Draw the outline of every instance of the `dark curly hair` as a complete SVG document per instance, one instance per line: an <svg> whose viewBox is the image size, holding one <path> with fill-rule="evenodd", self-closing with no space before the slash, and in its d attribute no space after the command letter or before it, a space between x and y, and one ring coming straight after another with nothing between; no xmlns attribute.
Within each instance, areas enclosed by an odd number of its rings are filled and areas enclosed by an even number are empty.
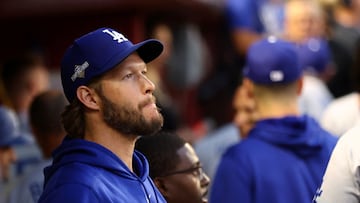
<svg viewBox="0 0 360 203"><path fill-rule="evenodd" d="M176 167L180 160L179 156L177 154L178 149L184 146L186 142L176 134L174 133L164 131L160 131L153 135L148 136L144 136L138 139L135 145L135 149L144 154L147 159L149 163L150 171L150 177L153 179L157 177L160 177L175 170Z"/></svg>

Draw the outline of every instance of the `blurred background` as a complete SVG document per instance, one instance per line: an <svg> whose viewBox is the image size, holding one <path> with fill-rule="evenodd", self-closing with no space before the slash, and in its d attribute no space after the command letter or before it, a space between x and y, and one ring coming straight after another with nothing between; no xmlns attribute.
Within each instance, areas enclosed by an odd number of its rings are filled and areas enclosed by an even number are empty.
<svg viewBox="0 0 360 203"><path fill-rule="evenodd" d="M168 0L39 0L0 0L0 60L1 64L16 56L30 52L41 56L45 66L50 72L50 88L61 89L59 74L59 68L63 53L73 40L86 33L101 27L110 27L118 30L135 43L148 38L157 38L164 43L165 49L161 57L149 64L149 76L157 85L156 95L166 117L165 129L175 130L189 141L193 143L217 128L231 122L234 114L232 101L236 87L241 81L241 73L247 48L252 43L262 37L269 35L276 35L298 43L314 37L323 39L328 43L330 67L323 70L321 79L329 90L333 98L338 98L360 89L353 83L358 83L357 53L360 25L360 0L313 0L310 7L295 3L298 0ZM6 103L6 98L0 96L0 103Z"/></svg>
<svg viewBox="0 0 360 203"><path fill-rule="evenodd" d="M150 38L160 39L165 48L160 57L148 64L148 76L156 85L155 97L164 117L164 130L174 131L193 145L203 165L204 170L211 179L221 155L227 147L239 141L244 128L241 119L234 117L236 111L241 112L240 106L241 100L236 91L242 80L242 71L249 46L261 38L273 36L293 42L297 48L305 80L302 94L299 100L299 106L302 113L311 115L327 130L335 135L340 136L360 119L360 0L0 0L0 69L1 73L0 88L0 106L11 107L19 121L12 123L14 128L18 128L32 139L28 118L30 104L34 97L46 89L62 90L59 73L61 60L66 49L77 37L101 27L110 27L121 32L134 43ZM17 167L15 176L22 173L22 161L40 157L38 146L15 149L21 167ZM12 143L1 144L6 134L0 131L0 156L7 152L12 160ZM0 183L0 203L4 192ZM2 178L11 176L0 173ZM0 118L0 125L5 120ZM0 172L7 170L2 169L0 163ZM31 144L37 144L32 140Z"/></svg>
<svg viewBox="0 0 360 203"><path fill-rule="evenodd" d="M163 57L149 66L158 66L158 70L153 79L158 81L164 96L164 110L167 106L175 112L171 113L173 119L169 123L170 128L181 128L187 132L193 131L194 139L205 134L209 129L231 120L232 116L231 105L222 105L230 102L234 88L237 84L239 69L236 65L228 35L221 1L179 0L79 0L64 0L60 1L52 0L1 0L0 5L0 25L2 29L0 36L0 59L4 61L13 56L27 52L36 52L43 56L46 66L51 72L51 88L61 88L58 74L60 61L65 50L75 38L100 27L109 27L119 30L135 43L150 37L160 39L166 46Z"/></svg>

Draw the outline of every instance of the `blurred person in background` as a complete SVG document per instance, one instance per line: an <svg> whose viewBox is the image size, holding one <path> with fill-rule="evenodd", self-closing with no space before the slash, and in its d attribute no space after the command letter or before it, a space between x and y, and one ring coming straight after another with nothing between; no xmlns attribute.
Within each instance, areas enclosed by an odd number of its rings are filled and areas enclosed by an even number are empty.
<svg viewBox="0 0 360 203"><path fill-rule="evenodd" d="M360 123L358 123L352 127L341 136L333 151L325 172L322 183L320 187L314 195L313 203L337 203L341 202L352 203L359 203L360 196L360 192L359 185L360 179L359 175L360 171L360 135L359 137L360 129Z"/></svg>
<svg viewBox="0 0 360 203"><path fill-rule="evenodd" d="M311 116L318 121L327 105L332 101L333 96L328 88L326 83L333 77L334 72L334 68L332 65L332 54L325 34L326 32L325 14L322 8L318 2L314 0L290 0L285 3L284 28L282 38L295 44L298 55L299 63L304 72L303 86L299 101L300 109L301 113Z"/></svg>
<svg viewBox="0 0 360 203"><path fill-rule="evenodd" d="M53 90L48 90L35 97L31 104L29 116L30 116L30 123L33 134L42 152L43 158L42 160L29 166L25 173L18 177L14 184L9 198L7 202L12 203L36 203L42 193L44 181L43 169L47 166L51 165L51 154L61 143L66 134L61 122L61 114L64 110L66 105L68 104L65 97L61 91Z"/></svg>
<svg viewBox="0 0 360 203"><path fill-rule="evenodd" d="M236 143L240 140L240 133L235 123L231 122L222 126L205 135L204 137L193 144L195 150L198 156L202 163L203 169L208 175L210 179L213 179L219 162L222 155L228 147Z"/></svg>
<svg viewBox="0 0 360 203"><path fill-rule="evenodd" d="M256 117L255 105L253 99L249 99L249 92L241 85L239 85L236 90L233 99L232 105L235 112L234 117L232 121L215 130L206 136L202 139L195 143L194 147L203 165L203 169L208 175L210 179L214 178L217 167L224 152L231 146L246 138L246 137L252 128L257 118ZM209 188L211 191L211 183Z"/></svg>
<svg viewBox="0 0 360 203"><path fill-rule="evenodd" d="M135 149L143 153L149 162L150 172L150 176L168 203L207 203L207 196L210 180L206 174L202 169L202 164L191 144L187 142L176 134L174 133L162 131L152 136L144 137L139 138L136 143Z"/></svg>
<svg viewBox="0 0 360 203"><path fill-rule="evenodd" d="M169 91L167 74L169 66L170 66L169 61L172 53L173 45L173 32L171 27L164 22L154 20L148 23L148 27L149 37L160 40L164 46L164 50L159 57L152 61L148 65L149 69L147 75L151 81L153 81L157 88L154 92L154 94L157 99L157 104L162 110L162 114L164 118L164 124L162 130L171 131L177 131L180 127L181 120L179 112L179 101L175 101Z"/></svg>
<svg viewBox="0 0 360 203"><path fill-rule="evenodd" d="M283 30L280 36L285 39L296 43L300 43L305 42L310 38L322 38L326 37L326 20L324 12L317 0L289 0L285 2L284 7Z"/></svg>
<svg viewBox="0 0 360 203"><path fill-rule="evenodd" d="M210 178L213 179L219 162L223 154L227 149L227 148L245 138L253 126L256 119L256 112L254 111L255 105L252 99L248 99L248 93L246 89L241 85L239 85L236 90L233 98L232 105L234 112L234 116L232 121L215 130L204 137L194 144L194 147L200 159L203 164L203 168Z"/></svg>
<svg viewBox="0 0 360 203"><path fill-rule="evenodd" d="M351 67L351 83L354 89L355 90L343 96L336 98L328 105L323 114L320 120L321 125L327 130L335 135L340 136L355 125L356 123L360 121L360 39L356 44L356 48L354 52L354 56L355 62L353 67Z"/></svg>
<svg viewBox="0 0 360 203"><path fill-rule="evenodd" d="M28 119L29 109L31 103L34 97L40 93L48 89L50 84L49 77L49 72L41 55L36 53L27 53L7 59L3 64L1 78L2 78L5 90L10 102L11 106L17 114L19 118L21 130L25 132L31 132L31 131Z"/></svg>
<svg viewBox="0 0 360 203"><path fill-rule="evenodd" d="M335 73L331 80L327 81L327 85L335 98L348 94L354 91L352 80L352 68L356 62L353 54L356 50L356 44L360 37L360 0L336 0L327 2L322 0L322 6L326 9L327 23L327 35L334 63Z"/></svg>
<svg viewBox="0 0 360 203"><path fill-rule="evenodd" d="M311 38L307 41L297 45L296 47L298 55L300 67L304 70L304 75L303 90L299 98L299 104L301 113L311 116L319 122L324 111L333 99L333 96L327 86L325 82L328 77L328 69L331 69L331 57L330 52L327 41L319 38Z"/></svg>
<svg viewBox="0 0 360 203"><path fill-rule="evenodd" d="M249 50L247 57L247 63L244 70L244 80L242 84L245 89L244 93L249 104L246 108L249 114L247 125L249 130L242 140L228 149L221 158L212 186L210 196L210 202L280 202L310 202L316 189L320 183L332 150L338 139L321 128L314 119L300 113L298 105L298 98L301 92L303 71L299 64L297 52L293 43L273 37L269 37L254 43Z"/></svg>
<svg viewBox="0 0 360 203"><path fill-rule="evenodd" d="M20 129L18 120L15 112L11 109L5 106L0 106L0 169L0 202L5 202L5 200L11 190L11 188L14 183L15 178L19 175L18 171L24 167L29 161L23 157L18 157L15 150L17 147L29 142L28 135L24 134Z"/></svg>
<svg viewBox="0 0 360 203"><path fill-rule="evenodd" d="M202 122L202 115L195 100L197 91L197 87L203 78L208 64L204 63L210 61L205 56L208 51L202 35L200 32L199 27L191 23L185 23L175 24L172 22L155 15L148 19L146 23L147 36L162 41L164 45L164 51L160 56L148 64L149 69L148 76L154 83L158 87L153 94L158 98L157 103L162 110L164 118L164 124L162 130L173 131L186 140L192 143L204 135L204 132L197 129L197 124Z"/></svg>
<svg viewBox="0 0 360 203"><path fill-rule="evenodd" d="M284 4L285 0L244 0L240 1L236 0L227 0L225 4L225 13L231 34L232 40L237 51L240 56L245 56L247 52L249 46L256 41L267 35L278 35L282 33L283 27L284 8Z"/></svg>
<svg viewBox="0 0 360 203"><path fill-rule="evenodd" d="M238 85L242 79L242 68L245 62L245 58L249 46L253 43L265 36L272 35L279 35L283 29L284 5L285 0L227 0L223 2L222 12L224 16L222 32L225 36L220 39L216 39L216 41L221 41L221 53L223 60L218 64L217 70L209 80L204 85L200 90L199 98L200 104L204 111L208 115L217 119L209 120L210 125L214 126L212 130L222 127L228 128L227 124L232 121L235 112L231 105ZM217 108L222 105L224 108Z"/></svg>
<svg viewBox="0 0 360 203"><path fill-rule="evenodd" d="M16 120L17 124L16 125L17 130L21 131L26 140L20 144L9 146L17 158L16 167L10 167L6 165L11 163L9 162L1 162L1 167L10 170L15 170L6 172L8 174L13 174L17 176L23 173L27 165L39 161L42 157L40 149L35 140L29 125L29 111L30 105L35 96L49 88L49 73L42 56L36 52L27 52L9 58L4 61L1 68L1 82L4 88L3 96L4 104L15 112ZM0 153L0 159L7 155L3 153Z"/></svg>
<svg viewBox="0 0 360 203"><path fill-rule="evenodd" d="M224 2L224 7L226 34L230 35L228 43L232 49L224 52L226 53L224 64L219 64L219 70L213 74L214 76L204 83L199 92L199 102L207 117L216 118L209 121L213 127L206 134L203 138L194 143L195 149L204 165L204 169L211 179L215 173L218 163L223 152L231 145L239 141L241 136L245 136L245 133L238 133L241 131L247 131L244 113L244 108L238 103L240 90L237 86L242 77L242 72L238 67L242 67L244 62L243 57L245 57L247 50L250 45L264 36L273 34L277 35L281 33L283 28L284 1L282 0L228 0ZM229 45L227 47L223 49L229 49Z"/></svg>

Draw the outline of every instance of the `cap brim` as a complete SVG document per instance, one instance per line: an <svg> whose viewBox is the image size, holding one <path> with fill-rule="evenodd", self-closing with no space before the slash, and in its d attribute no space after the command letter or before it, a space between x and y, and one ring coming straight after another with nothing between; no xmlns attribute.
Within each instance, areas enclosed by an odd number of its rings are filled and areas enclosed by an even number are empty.
<svg viewBox="0 0 360 203"><path fill-rule="evenodd" d="M82 56L83 52L80 48L80 44L75 44L68 49L65 54L64 58L62 62L61 75L63 88L66 96L69 102L72 102L76 95L76 89L81 85L85 85L89 83L94 77L97 77L114 68L119 64L125 60L128 56L135 52L137 52L140 58L146 63L150 62L156 58L161 54L163 50L163 46L161 42L157 40L153 39L149 39L144 41L137 44L133 44L129 41L124 41L122 45L118 45L118 43L113 43L103 44L104 46L106 45L110 46L106 52L107 54L103 54L107 57L99 56L101 53L93 54L94 50L90 51L89 56L93 56L93 58L86 58ZM74 73L74 69L73 68L74 64L82 64L87 61L89 67L85 77L80 78L75 81L72 81L71 78ZM88 41L83 42L86 43L93 43ZM97 59L98 56L101 59ZM94 49L93 47L90 49Z"/></svg>
<svg viewBox="0 0 360 203"><path fill-rule="evenodd" d="M146 63L150 62L156 58L161 54L163 50L163 46L162 43L157 40L151 39L150 39L134 45L134 47L136 47L135 51L137 51L139 55L144 61Z"/></svg>
<svg viewBox="0 0 360 203"><path fill-rule="evenodd" d="M135 52L137 52L140 58L146 63L150 62L156 58L161 54L163 50L163 46L161 42L157 40L153 39L149 39L134 45L130 48L126 50L123 52L119 52L103 67L99 69L100 71L96 73L94 73L94 77L95 76L102 74L107 71L113 68L124 60L130 55Z"/></svg>

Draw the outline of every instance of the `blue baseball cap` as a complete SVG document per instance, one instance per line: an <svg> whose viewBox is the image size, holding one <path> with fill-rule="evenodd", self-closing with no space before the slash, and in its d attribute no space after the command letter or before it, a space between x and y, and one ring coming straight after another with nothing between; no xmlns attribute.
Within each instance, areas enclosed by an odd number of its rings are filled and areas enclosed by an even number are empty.
<svg viewBox="0 0 360 203"><path fill-rule="evenodd" d="M320 73L324 71L328 66L331 60L330 49L327 41L323 39L317 38L311 38L305 42L298 45L297 48L298 53L299 57L299 62L301 67L304 70L316 73Z"/></svg>
<svg viewBox="0 0 360 203"><path fill-rule="evenodd" d="M20 131L19 122L14 112L8 108L3 106L0 106L0 147L11 146L23 144L32 142L31 141L30 136L30 134L23 133Z"/></svg>
<svg viewBox="0 0 360 203"><path fill-rule="evenodd" d="M302 74L302 70L299 65L297 53L295 49L295 45L293 43L271 36L260 40L252 44L249 49L246 58L246 63L243 71L243 75L251 80L257 84L285 84L290 83L300 78Z"/></svg>
<svg viewBox="0 0 360 203"><path fill-rule="evenodd" d="M160 41L153 39L146 40L137 44L134 44L118 31L110 28L101 28L82 36L74 41L72 45L67 49L61 63L61 79L64 92L67 99L70 103L76 96L76 91L79 86L88 84L93 78L102 74L110 70L120 63L130 55L136 51L146 64L158 57L163 52L163 46Z"/></svg>

